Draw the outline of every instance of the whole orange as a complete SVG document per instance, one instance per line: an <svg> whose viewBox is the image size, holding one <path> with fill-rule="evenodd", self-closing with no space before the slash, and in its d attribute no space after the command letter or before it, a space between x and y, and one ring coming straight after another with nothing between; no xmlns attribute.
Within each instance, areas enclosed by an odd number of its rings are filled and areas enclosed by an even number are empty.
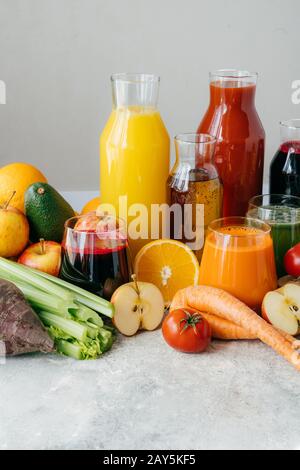
<svg viewBox="0 0 300 470"><path fill-rule="evenodd" d="M81 216L82 215L86 214L90 212L96 211L99 205L101 204L100 197L96 197L86 203L81 212Z"/></svg>
<svg viewBox="0 0 300 470"><path fill-rule="evenodd" d="M10 197L13 191L17 191L10 204L10 205L24 212L24 196L28 187L34 183L40 182L42 183L48 181L45 177L38 169L31 165L26 163L12 163L0 168L0 205L3 205Z"/></svg>

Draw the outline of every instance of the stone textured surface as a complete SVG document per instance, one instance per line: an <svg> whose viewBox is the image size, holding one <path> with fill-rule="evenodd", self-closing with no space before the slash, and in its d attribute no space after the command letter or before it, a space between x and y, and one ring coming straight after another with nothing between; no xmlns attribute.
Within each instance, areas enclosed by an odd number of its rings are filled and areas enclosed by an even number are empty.
<svg viewBox="0 0 300 470"><path fill-rule="evenodd" d="M170 349L162 340L161 331L151 333L142 333L131 339L120 338L111 352L99 360L91 362L77 362L65 357L36 355L8 359L5 365L0 365L0 449L119 449L241 449L300 449L300 375L287 363L266 347L258 342L215 342L212 349L203 355L191 356L178 353Z"/></svg>

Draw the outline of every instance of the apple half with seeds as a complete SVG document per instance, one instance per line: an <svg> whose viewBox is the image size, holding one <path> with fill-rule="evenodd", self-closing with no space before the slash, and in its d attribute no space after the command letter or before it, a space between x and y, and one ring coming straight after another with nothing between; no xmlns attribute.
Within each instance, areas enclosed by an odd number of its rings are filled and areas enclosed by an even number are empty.
<svg viewBox="0 0 300 470"><path fill-rule="evenodd" d="M288 284L279 290L267 293L263 301L262 308L262 314L263 318L277 328L293 336L299 334L300 330L299 326L300 316L300 287L292 284Z"/></svg>
<svg viewBox="0 0 300 470"><path fill-rule="evenodd" d="M143 282L137 282L134 275L133 282L120 286L114 293L111 300L115 308L115 313L113 319L113 323L120 333L126 336L132 336L136 334L138 330L144 330L153 331L161 324L164 314L164 299L159 289L154 284Z"/></svg>

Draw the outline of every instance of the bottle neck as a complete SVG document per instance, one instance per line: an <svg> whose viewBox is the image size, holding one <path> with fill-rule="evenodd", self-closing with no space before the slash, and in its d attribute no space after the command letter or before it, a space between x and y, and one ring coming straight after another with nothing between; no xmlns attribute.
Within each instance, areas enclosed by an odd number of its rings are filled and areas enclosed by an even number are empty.
<svg viewBox="0 0 300 470"><path fill-rule="evenodd" d="M220 70L210 74L210 95L211 105L215 106L219 106L223 104L237 107L250 108L255 106L255 99L257 78L257 74L246 71L232 70Z"/></svg>
<svg viewBox="0 0 300 470"><path fill-rule="evenodd" d="M115 109L120 108L135 108L156 109L157 107L159 91L159 77L154 75L140 74L116 74L111 77L112 87L113 106Z"/></svg>
<svg viewBox="0 0 300 470"><path fill-rule="evenodd" d="M287 143L292 143L297 144L298 149L300 146L300 119L292 119L292 120L281 122L280 125L281 142L282 144Z"/></svg>
<svg viewBox="0 0 300 470"><path fill-rule="evenodd" d="M182 181L185 181L185 189L186 187L187 181L206 181L217 177L217 172L213 164L213 159L216 142L215 138L207 134L182 134L175 137L176 160L174 168L173 166L172 174L174 181L178 182L180 179L180 188L182 185ZM178 186L178 184L174 182L173 187Z"/></svg>
<svg viewBox="0 0 300 470"><path fill-rule="evenodd" d="M202 183L218 177L217 171L213 163L213 159L216 142L216 138L206 134L181 134L175 137L176 161L171 173L171 176L169 186L173 189L180 192L185 192L189 190L189 183Z"/></svg>
<svg viewBox="0 0 300 470"><path fill-rule="evenodd" d="M236 84L232 83L226 83L226 85L219 82L210 82L210 104L215 107L224 104L237 107L246 108L256 107L255 106L256 85L252 84L240 86L236 86Z"/></svg>
<svg viewBox="0 0 300 470"><path fill-rule="evenodd" d="M196 163L202 160L210 161L213 157L215 148L216 140L215 138L207 134L182 134L175 137L175 146L177 161L183 163L190 165L192 168L195 167Z"/></svg>

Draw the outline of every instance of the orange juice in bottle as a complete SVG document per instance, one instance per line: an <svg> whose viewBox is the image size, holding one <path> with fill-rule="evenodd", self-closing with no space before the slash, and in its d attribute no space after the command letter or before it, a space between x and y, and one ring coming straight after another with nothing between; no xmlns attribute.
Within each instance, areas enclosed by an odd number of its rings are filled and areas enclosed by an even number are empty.
<svg viewBox="0 0 300 470"><path fill-rule="evenodd" d="M134 257L139 249L151 239L151 205L168 203L167 196L166 182L168 177L169 167L170 140L166 129L157 108L159 84L159 77L145 74L116 74L112 76L113 100L113 110L103 131L100 140L100 182L101 204L113 204L117 215L123 217L124 213L120 213L120 197L127 196L127 220L129 228L134 218L138 216L145 222L145 211L142 215L134 204L143 204L147 212L148 234L134 235L129 231L129 242L132 254ZM140 227L136 226L139 232Z"/></svg>

